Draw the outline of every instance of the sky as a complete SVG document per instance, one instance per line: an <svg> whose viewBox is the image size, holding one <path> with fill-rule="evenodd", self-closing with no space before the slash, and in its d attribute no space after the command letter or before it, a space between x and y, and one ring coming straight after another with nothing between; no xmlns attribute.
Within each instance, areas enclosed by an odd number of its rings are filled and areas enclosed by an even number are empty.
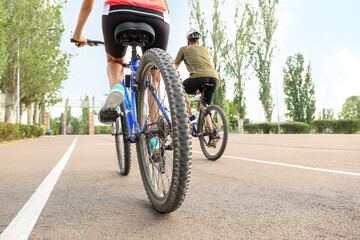
<svg viewBox="0 0 360 240"><path fill-rule="evenodd" d="M305 65L311 63L317 109L316 116L322 108L334 108L336 115L340 110L347 97L360 94L360 33L359 29L360 17L358 13L360 6L360 0L280 0L276 10L276 15L278 19L278 26L274 37L277 48L274 54L271 70L272 93L275 105L273 116L273 121L277 121L277 111L279 110L280 120L285 121L286 107L284 103L285 96L282 89L283 69L287 58L297 53L302 53L305 59ZM102 95L110 91L106 71L106 64L104 47L86 47L79 49L70 44L69 40L75 28L77 18L82 1L67 1L62 13L65 29L61 44L61 49L74 55L71 60L69 79L65 81L62 95L65 100L69 96L71 105L76 106L80 105L80 97L86 94L91 97L95 95L96 105L101 106L106 97ZM190 10L185 0L168 0L170 9L171 27L168 52L174 59L180 47L186 44L186 33L190 29L189 20L189 14ZM246 82L245 91L247 110L247 118L255 122L265 122L265 116L260 102L258 98L259 84L254 73ZM97 40L102 40L101 19L103 1L95 0L95 5L82 34L87 38ZM226 22L228 36L231 40L235 33L233 26L234 11L237 0L227 0L221 10L222 20ZM201 5L209 18L207 27L211 28L210 16L213 10L210 0L201 0ZM52 117L59 116L64 104L59 104L51 109ZM180 73L183 80L187 78L188 74L183 63L180 67ZM233 89L228 89L227 98L231 99L233 95ZM80 110L73 107L73 115L80 115ZM230 87L233 79L227 79Z"/></svg>

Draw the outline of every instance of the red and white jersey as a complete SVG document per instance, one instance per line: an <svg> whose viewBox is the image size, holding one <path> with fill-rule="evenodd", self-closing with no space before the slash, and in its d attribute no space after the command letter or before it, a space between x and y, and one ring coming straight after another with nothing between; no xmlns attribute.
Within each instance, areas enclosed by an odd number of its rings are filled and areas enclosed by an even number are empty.
<svg viewBox="0 0 360 240"><path fill-rule="evenodd" d="M146 8L159 11L162 12L166 12L167 10L165 0L108 0L104 2L110 6L115 5L128 5Z"/></svg>

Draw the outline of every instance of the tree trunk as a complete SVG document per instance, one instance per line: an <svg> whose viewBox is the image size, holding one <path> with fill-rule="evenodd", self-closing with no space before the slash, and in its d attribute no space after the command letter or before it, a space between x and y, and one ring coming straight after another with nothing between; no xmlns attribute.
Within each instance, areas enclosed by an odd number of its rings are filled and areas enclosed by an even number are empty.
<svg viewBox="0 0 360 240"><path fill-rule="evenodd" d="M16 89L15 87L13 88L5 88L5 122L14 123L16 123Z"/></svg>
<svg viewBox="0 0 360 240"><path fill-rule="evenodd" d="M244 134L243 123L243 119L240 113L237 114L238 122L238 128L239 134Z"/></svg>
<svg viewBox="0 0 360 240"><path fill-rule="evenodd" d="M27 124L29 125L33 125L33 111L34 103L32 103L27 109Z"/></svg>
<svg viewBox="0 0 360 240"><path fill-rule="evenodd" d="M37 103L34 104L34 108L33 123L35 125L39 125L39 104Z"/></svg>

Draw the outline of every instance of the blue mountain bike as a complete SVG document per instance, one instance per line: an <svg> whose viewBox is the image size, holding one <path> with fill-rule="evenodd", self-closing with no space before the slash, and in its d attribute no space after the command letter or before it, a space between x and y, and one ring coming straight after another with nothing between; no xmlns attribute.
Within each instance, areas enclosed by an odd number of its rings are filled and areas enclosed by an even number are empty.
<svg viewBox="0 0 360 240"><path fill-rule="evenodd" d="M114 38L119 44L132 47L132 55L131 62L125 66L131 69L131 74L126 75L122 83L125 89L125 100L117 109L107 109L106 113L102 114L102 122L112 122L118 161L121 174L125 175L129 174L131 163L131 144L136 143L138 162L144 186L149 199L156 210L162 213L166 213L174 211L181 206L186 194L189 182L191 166L191 142L189 134L188 119L184 92L178 71L171 57L163 50L154 48L145 52L140 59L135 48L149 45L154 41L155 33L151 26L145 23L123 23L116 27ZM159 144L158 152L152 151L151 145L154 138ZM89 40L88 45L95 45L103 44L102 42Z"/></svg>

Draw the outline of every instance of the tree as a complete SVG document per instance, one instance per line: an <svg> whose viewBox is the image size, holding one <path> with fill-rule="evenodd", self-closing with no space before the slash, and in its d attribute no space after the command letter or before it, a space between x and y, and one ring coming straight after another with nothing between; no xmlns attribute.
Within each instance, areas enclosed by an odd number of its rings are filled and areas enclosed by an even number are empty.
<svg viewBox="0 0 360 240"><path fill-rule="evenodd" d="M352 96L348 98L347 98L345 102L342 107L342 111L339 114L339 118L346 119L360 119L360 96Z"/></svg>
<svg viewBox="0 0 360 240"><path fill-rule="evenodd" d="M206 20L204 16L204 12L201 11L200 0L189 0L190 13L190 17L189 21L191 26L195 25L195 26L202 34L202 38L201 45L208 48L211 56L213 66L217 72L219 76L220 84L218 88L214 94L213 103L222 107L224 107L226 102L225 100L226 88L226 84L222 76L222 71L224 67L224 53L227 40L226 31L226 27L224 23L221 19L221 14L220 7L224 4L225 0L213 0L214 10L212 16L212 28L210 32L206 28ZM208 34L210 35L210 39L208 41ZM209 41L210 43L206 42Z"/></svg>
<svg viewBox="0 0 360 240"><path fill-rule="evenodd" d="M72 118L72 122L73 134L79 134L81 129L81 125L78 118Z"/></svg>
<svg viewBox="0 0 360 240"><path fill-rule="evenodd" d="M319 120L326 119L335 119L335 114L333 109L331 109L323 108L319 114Z"/></svg>
<svg viewBox="0 0 360 240"><path fill-rule="evenodd" d="M5 68L7 64L7 40L6 36L7 22L6 17L7 19L7 15L5 11L4 4L2 1L0 4L0 81L2 78L2 76L5 70Z"/></svg>
<svg viewBox="0 0 360 240"><path fill-rule="evenodd" d="M72 118L71 110L71 106L69 104L69 99L68 97L65 101L65 107L66 119L66 123L68 126L71 122Z"/></svg>
<svg viewBox="0 0 360 240"><path fill-rule="evenodd" d="M310 62L305 72L305 76L303 78L304 66L304 59L302 54L299 53L287 58L286 65L283 70L284 74L283 85L284 92L287 97L285 99L285 103L288 111L285 115L293 121L305 122L309 124L314 118L314 114L316 109L315 104L315 94L314 85L312 81L311 72L311 66Z"/></svg>
<svg viewBox="0 0 360 240"><path fill-rule="evenodd" d="M235 78L236 82L235 81L234 99L233 104L235 105L235 109L234 109L237 114L238 126L242 126L240 122L245 118L246 112L246 106L244 93L245 85L245 81L247 78L246 72L250 65L251 61L251 54L253 50L252 38L254 33L254 11L249 4L242 5L238 2L236 9L234 21L236 29L236 33L235 42L228 44L226 53L227 59L233 59L226 63L226 72L229 77ZM239 128L239 133L243 130Z"/></svg>
<svg viewBox="0 0 360 240"><path fill-rule="evenodd" d="M268 122L271 122L274 105L272 96L271 94L270 71L275 45L273 39L274 33L277 27L277 20L275 16L275 8L279 1L277 0L258 0L260 18L257 22L256 45L255 51L253 57L252 65L260 84L259 94L259 98L261 102Z"/></svg>
<svg viewBox="0 0 360 240"><path fill-rule="evenodd" d="M6 69L0 83L0 90L5 93L6 103L5 121L13 121L13 117L16 107L17 69L20 69L20 101L22 105L29 106L35 102L35 112L39 108L44 110L46 105L52 105L61 100L58 92L61 88L61 84L68 76L69 55L63 53L59 50L61 37L64 30L60 10L63 4L61 0L55 1L51 4L43 0L19 0L15 1L11 1L4 6L7 14L6 21L6 46L8 54ZM46 31L50 27L54 28L56 31ZM20 58L17 56L20 52Z"/></svg>
<svg viewBox="0 0 360 240"><path fill-rule="evenodd" d="M204 15L204 12L201 11L200 2L200 0L189 0L188 3L189 7L191 8L190 12L190 16L189 20L190 26L195 26L202 34L200 43L201 45L202 46L206 48L207 40L206 41L208 34L208 30L206 30L206 23Z"/></svg>
<svg viewBox="0 0 360 240"><path fill-rule="evenodd" d="M82 108L81 125L84 126L85 126L86 122L88 122L89 119L90 105L89 97L86 94L84 98L85 99L80 98L81 103L80 107Z"/></svg>
<svg viewBox="0 0 360 240"><path fill-rule="evenodd" d="M220 107L224 107L226 102L226 85L225 78L222 77L222 73L224 58L224 53L225 47L227 40L226 31L226 27L224 23L221 19L221 10L218 8L224 4L224 0L213 0L214 11L212 15L212 30L210 34L211 38L211 43L210 54L212 57L213 65L218 74L220 83L218 88L214 94L214 99L213 101L215 105L219 105Z"/></svg>

